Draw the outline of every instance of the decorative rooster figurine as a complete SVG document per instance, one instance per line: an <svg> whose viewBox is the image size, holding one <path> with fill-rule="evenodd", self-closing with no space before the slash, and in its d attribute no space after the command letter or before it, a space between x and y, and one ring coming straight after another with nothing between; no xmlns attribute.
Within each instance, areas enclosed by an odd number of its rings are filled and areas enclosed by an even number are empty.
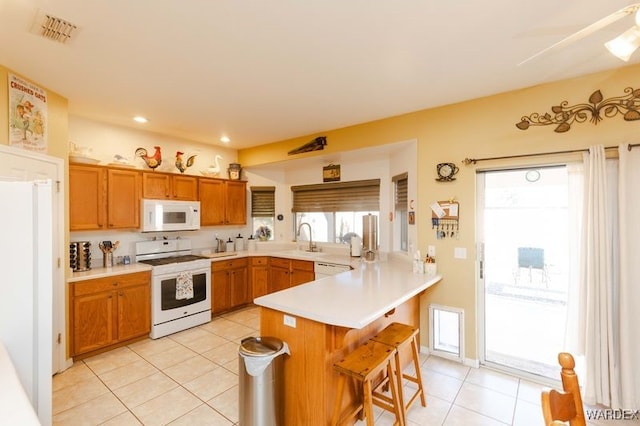
<svg viewBox="0 0 640 426"><path fill-rule="evenodd" d="M177 151L176 154L175 164L177 169L182 173L189 167L191 167L194 163L195 155L190 156L186 161L186 164L183 160L182 156L184 153L180 151Z"/></svg>
<svg viewBox="0 0 640 426"><path fill-rule="evenodd" d="M135 152L135 156L143 159L149 168L154 170L161 165L162 161L161 154L161 148L158 146L154 146L155 151L153 156L148 156L148 153L146 149L141 147L137 148Z"/></svg>

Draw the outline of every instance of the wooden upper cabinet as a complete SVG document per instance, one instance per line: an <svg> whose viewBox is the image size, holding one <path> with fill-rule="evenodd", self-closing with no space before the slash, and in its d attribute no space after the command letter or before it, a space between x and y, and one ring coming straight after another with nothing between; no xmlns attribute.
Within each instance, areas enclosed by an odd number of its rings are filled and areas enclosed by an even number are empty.
<svg viewBox="0 0 640 426"><path fill-rule="evenodd" d="M246 209L247 207L246 182L242 181L226 181L226 224L233 225L245 225L247 220Z"/></svg>
<svg viewBox="0 0 640 426"><path fill-rule="evenodd" d="M173 198L177 200L184 200L193 201L198 200L198 178L194 176L176 175L172 177L172 190Z"/></svg>
<svg viewBox="0 0 640 426"><path fill-rule="evenodd" d="M69 211L70 231L100 229L106 226L106 176L104 168L73 164L69 166Z"/></svg>
<svg viewBox="0 0 640 426"><path fill-rule="evenodd" d="M108 169L108 180L107 207L108 228L139 228L140 224L141 175L141 172L121 169Z"/></svg>
<svg viewBox="0 0 640 426"><path fill-rule="evenodd" d="M199 178L199 192L201 207L201 225L205 226L220 225L242 225L246 224L246 182L211 178Z"/></svg>
<svg viewBox="0 0 640 426"><path fill-rule="evenodd" d="M225 199L224 180L218 179L205 179L201 178L199 184L200 207L201 221L201 225L205 226L210 225L225 225Z"/></svg>
<svg viewBox="0 0 640 426"><path fill-rule="evenodd" d="M176 175L163 173L149 172L144 172L142 176L143 180L143 198L152 199L162 199L185 200L192 201L198 199L198 178L194 176Z"/></svg>
<svg viewBox="0 0 640 426"><path fill-rule="evenodd" d="M159 173L149 173L145 172L142 174L143 182L143 198L154 199L162 199L169 198L171 189L170 186L170 175Z"/></svg>

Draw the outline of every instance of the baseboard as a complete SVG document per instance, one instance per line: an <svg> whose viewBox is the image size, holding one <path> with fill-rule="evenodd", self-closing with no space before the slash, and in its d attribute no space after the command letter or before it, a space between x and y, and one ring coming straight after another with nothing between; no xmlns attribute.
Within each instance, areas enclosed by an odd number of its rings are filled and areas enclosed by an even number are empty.
<svg viewBox="0 0 640 426"><path fill-rule="evenodd" d="M466 358L463 360L463 364L466 366L474 368L479 368L479 360L476 359Z"/></svg>
<svg viewBox="0 0 640 426"><path fill-rule="evenodd" d="M467 358L462 359L462 364L469 367L475 368L479 368L479 360L475 359ZM420 353L423 354L428 355L426 356L432 355L431 352L428 347L420 345ZM450 359L455 362L460 362L459 359ZM445 357L441 357L445 359L449 359L451 358ZM441 355L435 354L433 355L437 356Z"/></svg>

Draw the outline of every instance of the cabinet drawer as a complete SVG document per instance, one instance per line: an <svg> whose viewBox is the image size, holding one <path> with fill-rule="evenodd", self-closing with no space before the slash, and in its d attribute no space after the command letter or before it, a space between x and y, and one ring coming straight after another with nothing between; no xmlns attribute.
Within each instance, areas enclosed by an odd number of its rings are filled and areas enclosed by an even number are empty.
<svg viewBox="0 0 640 426"><path fill-rule="evenodd" d="M297 260L293 259L292 261L291 259L292 265L292 269L297 270L315 271L314 270L314 262L309 261Z"/></svg>
<svg viewBox="0 0 640 426"><path fill-rule="evenodd" d="M243 258L241 259L235 259L218 261L212 262L212 271L218 271L226 269L239 268L245 267L249 264L247 258Z"/></svg>
<svg viewBox="0 0 640 426"><path fill-rule="evenodd" d="M150 282L150 272L137 272L137 273L117 275L101 278L92 279L73 283L73 296L79 296L117 289Z"/></svg>
<svg viewBox="0 0 640 426"><path fill-rule="evenodd" d="M289 269L291 264L289 259L274 257L273 256L270 260L270 265L274 267L277 267Z"/></svg>
<svg viewBox="0 0 640 426"><path fill-rule="evenodd" d="M268 257L252 257L251 260L251 264L254 266L264 266L268 264Z"/></svg>

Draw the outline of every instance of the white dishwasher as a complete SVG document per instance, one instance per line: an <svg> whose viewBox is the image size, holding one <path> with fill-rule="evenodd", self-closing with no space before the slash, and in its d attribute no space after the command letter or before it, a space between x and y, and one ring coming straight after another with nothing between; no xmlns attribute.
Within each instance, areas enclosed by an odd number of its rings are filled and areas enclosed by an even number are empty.
<svg viewBox="0 0 640 426"><path fill-rule="evenodd" d="M342 272L348 271L352 269L350 266L346 265L316 261L314 264L315 279L317 280L325 277L335 275Z"/></svg>

